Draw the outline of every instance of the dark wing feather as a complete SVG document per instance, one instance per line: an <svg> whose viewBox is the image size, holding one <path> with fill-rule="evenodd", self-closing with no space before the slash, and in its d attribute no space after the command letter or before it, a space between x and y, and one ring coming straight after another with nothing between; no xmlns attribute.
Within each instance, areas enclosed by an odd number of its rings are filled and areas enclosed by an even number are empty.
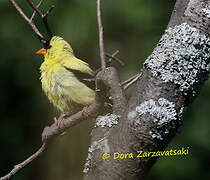
<svg viewBox="0 0 210 180"><path fill-rule="evenodd" d="M74 74L78 80L79 80L83 83L88 87L93 90L95 90L95 77L89 74L82 72L78 70L69 68L65 66L64 65L65 69L66 69Z"/></svg>

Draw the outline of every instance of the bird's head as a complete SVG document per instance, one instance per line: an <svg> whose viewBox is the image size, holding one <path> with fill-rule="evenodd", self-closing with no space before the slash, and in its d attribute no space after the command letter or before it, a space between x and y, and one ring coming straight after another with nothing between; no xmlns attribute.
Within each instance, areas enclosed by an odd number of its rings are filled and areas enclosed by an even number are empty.
<svg viewBox="0 0 210 180"><path fill-rule="evenodd" d="M58 36L53 36L49 43L49 45L47 47L43 48L38 51L37 50L37 54L44 55L45 58L51 59L55 59L57 60L64 55L68 55L73 56L73 50L69 44L62 38Z"/></svg>

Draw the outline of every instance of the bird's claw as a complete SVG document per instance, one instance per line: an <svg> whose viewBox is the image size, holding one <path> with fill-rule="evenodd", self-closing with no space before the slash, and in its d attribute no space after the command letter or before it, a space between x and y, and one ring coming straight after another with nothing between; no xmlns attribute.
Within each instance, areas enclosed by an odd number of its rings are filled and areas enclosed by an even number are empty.
<svg viewBox="0 0 210 180"><path fill-rule="evenodd" d="M87 117L89 116L88 107L89 106L85 106L82 110L81 114L82 112L82 116Z"/></svg>
<svg viewBox="0 0 210 180"><path fill-rule="evenodd" d="M54 120L57 119L56 120L55 123L56 121L56 126L60 128L63 123L65 119L66 114L62 113L58 119L57 118L54 118Z"/></svg>

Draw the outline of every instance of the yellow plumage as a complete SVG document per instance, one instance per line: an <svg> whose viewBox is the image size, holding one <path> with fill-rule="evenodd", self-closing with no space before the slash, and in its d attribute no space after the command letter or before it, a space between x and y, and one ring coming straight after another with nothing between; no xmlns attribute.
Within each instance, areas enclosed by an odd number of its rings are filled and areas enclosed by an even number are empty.
<svg viewBox="0 0 210 180"><path fill-rule="evenodd" d="M90 88L79 79L74 73L82 73L82 75L86 75L92 77L93 73L88 64L84 61L80 60L74 56L73 51L70 45L64 40L61 37L55 36L50 40L50 48L45 50L45 53L39 53L44 55L44 61L40 67L41 73L41 79L42 87L45 93L49 99L53 104L55 106L62 112L66 114L70 115L79 111L83 107L92 104L95 98L95 94L94 90Z"/></svg>

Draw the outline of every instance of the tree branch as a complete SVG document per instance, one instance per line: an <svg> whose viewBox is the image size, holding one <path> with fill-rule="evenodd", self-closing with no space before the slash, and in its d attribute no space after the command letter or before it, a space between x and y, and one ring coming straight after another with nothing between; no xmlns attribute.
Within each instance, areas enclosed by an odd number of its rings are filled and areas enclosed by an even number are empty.
<svg viewBox="0 0 210 180"><path fill-rule="evenodd" d="M5 176L0 178L0 180L5 180L9 179L13 176L24 167L34 160L43 153L46 148L46 144L44 142L43 144L38 151L33 154L28 158L21 163L17 165L15 165L11 172L6 175Z"/></svg>
<svg viewBox="0 0 210 180"><path fill-rule="evenodd" d="M142 73L143 72L141 72L137 74L122 82L120 85L123 86L124 91L125 90L135 83L136 81L137 83L137 80L141 77Z"/></svg>
<svg viewBox="0 0 210 180"><path fill-rule="evenodd" d="M33 4L31 0L27 0L27 1L32 8L33 8L35 12L34 11L30 19L27 17L23 11L18 5L15 1L16 0L9 0L10 2L15 8L21 16L29 25L45 48L48 48L49 44L49 41L52 37L53 36L51 30L47 21L47 17L54 7L55 6L51 6L47 11L45 14L42 14L38 8L39 8L43 1L44 0L40 0L39 4L36 6ZM47 41L44 37L40 32L36 26L33 22L33 19L35 15L35 13L36 11L41 18L42 19L45 26L48 34L49 34L49 38Z"/></svg>
<svg viewBox="0 0 210 180"><path fill-rule="evenodd" d="M53 10L54 6L51 6L44 15L43 13L42 15L41 11L36 7L38 6L35 6L31 0L26 0L29 4L34 10L36 13L37 11L37 13L41 18L42 19L46 29L49 36L49 39L51 39L53 35L48 23L47 18L50 12Z"/></svg>
<svg viewBox="0 0 210 180"><path fill-rule="evenodd" d="M57 122L55 122L50 126L45 127L42 134L42 140L43 144L41 148L39 150L24 161L19 164L15 166L13 170L5 176L0 178L2 179L1 180L9 179L13 176L24 167L37 158L42 153L47 149L48 145L54 138L73 127L82 121L87 119L87 118L83 116L82 111L79 112L71 116L64 119L63 123L61 123L58 127ZM113 94L113 90L114 92L117 97L121 96L121 91L118 90L119 86L117 85L119 80L116 77L116 71L115 69L110 67L103 70L98 73L96 77L96 95L94 103L88 107L88 113L90 117L96 117L99 113L103 112L103 106L106 93L105 89L109 89L110 94ZM119 104L120 99L113 98L113 101L115 105ZM116 84L116 86L112 86L112 88L110 83L112 83Z"/></svg>
<svg viewBox="0 0 210 180"><path fill-rule="evenodd" d="M186 0L188 1L177 0L174 11L172 15L167 29L153 52L147 59L144 64L141 77L138 79L136 87L127 105L123 103L125 107L120 106L121 111L116 113L114 106L112 115L101 116L96 119L96 123L92 133L92 138L88 156L84 170L85 175L83 179L88 180L118 179L125 180L144 179L147 174L156 161L157 157L151 157L137 158L137 151L148 152L152 152L164 150L172 139L176 134L178 129L182 124L182 119L184 110L195 98L198 94L204 82L208 77L210 69L209 62L210 64L210 33L209 29L210 21L208 12L210 5L209 1L199 0ZM113 157L116 152L124 154L128 153L132 154L133 158L115 159Z"/></svg>
<svg viewBox="0 0 210 180"><path fill-rule="evenodd" d="M30 21L33 21L34 16L35 18L36 11L34 11L30 19ZM40 1L36 7L38 9L41 5L43 1L44 0L40 0Z"/></svg>
<svg viewBox="0 0 210 180"><path fill-rule="evenodd" d="M109 57L108 63L109 63L113 60L112 59L114 60L122 66L126 65L124 64L125 63L116 57L116 56L119 52L119 50L116 51L112 54L106 53L105 51L105 56Z"/></svg>
<svg viewBox="0 0 210 180"><path fill-rule="evenodd" d="M97 0L97 20L98 24L99 36L99 48L100 52L101 66L102 69L106 68L106 64L105 59L104 50L103 35L103 29L101 17L101 11L100 0Z"/></svg>
<svg viewBox="0 0 210 180"><path fill-rule="evenodd" d="M40 39L44 39L43 35L39 32L38 28L36 27L34 23L32 23L32 21L27 17L23 11L18 5L15 1L16 0L9 0L13 7L14 6L15 8L21 16L27 23L35 33L38 37Z"/></svg>

